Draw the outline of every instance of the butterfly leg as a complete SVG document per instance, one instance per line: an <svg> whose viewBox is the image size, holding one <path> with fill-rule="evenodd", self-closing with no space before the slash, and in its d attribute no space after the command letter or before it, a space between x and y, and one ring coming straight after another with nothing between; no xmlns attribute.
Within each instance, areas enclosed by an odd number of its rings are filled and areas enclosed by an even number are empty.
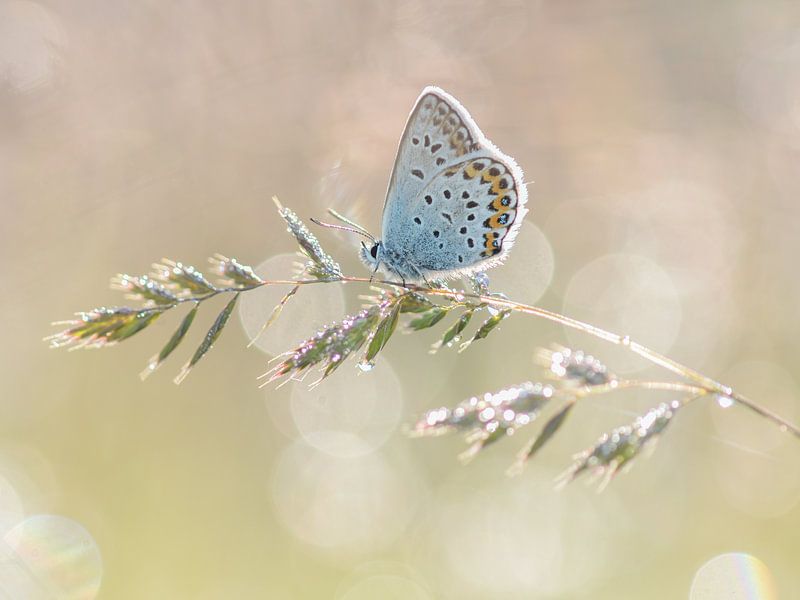
<svg viewBox="0 0 800 600"><path fill-rule="evenodd" d="M380 262L376 262L376 265L372 273L369 281L372 283L375 276L380 265Z"/></svg>
<svg viewBox="0 0 800 600"><path fill-rule="evenodd" d="M409 261L409 267L414 273L416 277L421 278L427 287L432 287L430 283L425 276L421 269L420 269L415 265ZM402 280L405 286L405 279Z"/></svg>

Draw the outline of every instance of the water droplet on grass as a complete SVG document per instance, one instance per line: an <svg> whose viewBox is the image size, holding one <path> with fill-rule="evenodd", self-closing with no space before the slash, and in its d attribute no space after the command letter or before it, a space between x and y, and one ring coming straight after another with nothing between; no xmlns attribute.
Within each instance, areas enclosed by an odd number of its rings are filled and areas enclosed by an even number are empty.
<svg viewBox="0 0 800 600"><path fill-rule="evenodd" d="M716 400L718 404L721 408L726 409L730 407L734 404L734 400L727 396L721 395L717 395Z"/></svg>

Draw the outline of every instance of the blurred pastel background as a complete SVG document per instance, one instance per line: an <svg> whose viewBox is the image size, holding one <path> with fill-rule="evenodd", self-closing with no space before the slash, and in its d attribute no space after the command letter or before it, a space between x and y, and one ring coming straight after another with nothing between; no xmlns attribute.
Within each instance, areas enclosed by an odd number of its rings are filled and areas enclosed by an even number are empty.
<svg viewBox="0 0 800 600"><path fill-rule="evenodd" d="M346 366L313 392L303 385L259 389L256 379L271 357L360 304L357 286L305 289L257 346L245 348L282 291L269 289L247 295L215 349L178 388L171 379L216 313L205 307L180 354L143 384L137 375L179 321L175 314L113 350L72 353L49 351L41 339L77 310L124 302L106 283L117 272L143 273L163 255L204 267L206 256L222 251L276 278L289 275L295 247L269 200L274 193L306 219L334 206L377 232L388 175L405 118L423 85L438 84L463 101L491 140L517 159L532 182L529 216L509 263L491 273L493 288L625 334L740 389L795 422L800 421L800 277L800 3L788 1L426 2L154 2L0 0L0 401L0 598L112 599L331 598L338 600L540 598L767 599L800 597L800 443L739 409L698 402L680 413L654 454L600 494L579 483L555 493L551 482L579 449L670 395L622 394L586 403L520 478L503 475L528 432L492 447L465 468L455 458L464 445L456 438L409 440L401 429L426 409L539 376L532 360L536 347L556 342L591 350L619 372L655 375L620 351L561 327L519 316L467 352L426 353L437 333L397 336L370 374ZM319 238L352 274L363 274L352 238L322 231Z"/></svg>

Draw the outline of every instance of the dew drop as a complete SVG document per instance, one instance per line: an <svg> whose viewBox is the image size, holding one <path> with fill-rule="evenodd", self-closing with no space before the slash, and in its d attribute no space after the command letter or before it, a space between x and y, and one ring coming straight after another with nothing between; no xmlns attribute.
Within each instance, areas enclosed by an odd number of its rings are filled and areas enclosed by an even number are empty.
<svg viewBox="0 0 800 600"><path fill-rule="evenodd" d="M487 407L480 411L479 415L479 419L484 422L487 422L494 418L495 414L495 410L491 407Z"/></svg>
<svg viewBox="0 0 800 600"><path fill-rule="evenodd" d="M363 361L359 363L358 364L358 368L363 372L369 372L373 369L375 365L374 362L370 361Z"/></svg>
<svg viewBox="0 0 800 600"><path fill-rule="evenodd" d="M731 407L734 403L733 399L727 396L721 395L717 395L716 400L719 406L724 409Z"/></svg>
<svg viewBox="0 0 800 600"><path fill-rule="evenodd" d="M626 335L621 340L621 344L624 346L629 346L631 342L631 341L630 337Z"/></svg>

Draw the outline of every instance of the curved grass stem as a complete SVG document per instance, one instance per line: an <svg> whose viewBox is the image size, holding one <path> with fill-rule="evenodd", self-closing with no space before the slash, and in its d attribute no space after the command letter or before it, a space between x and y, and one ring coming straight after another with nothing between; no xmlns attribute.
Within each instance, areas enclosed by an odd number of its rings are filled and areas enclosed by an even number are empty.
<svg viewBox="0 0 800 600"><path fill-rule="evenodd" d="M381 285L404 289L422 294L441 297L463 302L466 298L499 309L510 309L515 312L536 316L582 332L597 338L625 348L653 364L687 379L697 384L680 389L700 393L700 395L715 394L729 399L777 425L781 431L787 431L800 440L800 428L790 423L778 415L722 383L651 349L633 340L628 336L611 332L582 321L542 308L495 296L491 296L439 288L421 286L397 281L372 279L360 277L343 276L339 278L295 280L269 280L248 289L268 285L301 285L338 282L345 283L365 283L371 285ZM658 389L672 389L678 392L678 387Z"/></svg>

